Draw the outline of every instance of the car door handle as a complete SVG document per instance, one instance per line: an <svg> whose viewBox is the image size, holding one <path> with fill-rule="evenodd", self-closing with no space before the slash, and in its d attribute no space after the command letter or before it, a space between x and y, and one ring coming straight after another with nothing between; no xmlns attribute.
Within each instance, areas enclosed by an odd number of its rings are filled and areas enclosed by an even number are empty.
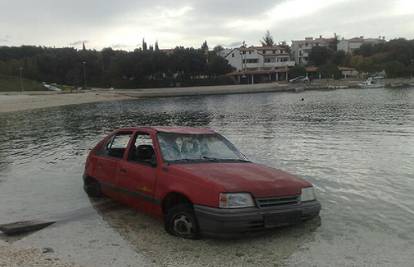
<svg viewBox="0 0 414 267"><path fill-rule="evenodd" d="M120 172L125 173L127 173L127 170L122 168L121 167Z"/></svg>

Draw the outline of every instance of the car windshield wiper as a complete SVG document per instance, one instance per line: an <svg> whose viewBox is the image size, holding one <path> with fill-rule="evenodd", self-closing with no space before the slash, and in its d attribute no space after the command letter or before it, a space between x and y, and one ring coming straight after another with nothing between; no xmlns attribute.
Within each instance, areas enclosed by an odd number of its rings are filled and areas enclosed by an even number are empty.
<svg viewBox="0 0 414 267"><path fill-rule="evenodd" d="M184 158L180 159L173 160L170 162L189 162L196 161L200 161L200 159L193 159L187 158Z"/></svg>
<svg viewBox="0 0 414 267"><path fill-rule="evenodd" d="M234 161L245 162L249 162L248 160L240 159L223 158L217 158L204 156L201 158L211 161Z"/></svg>
<svg viewBox="0 0 414 267"><path fill-rule="evenodd" d="M202 156L202 160L203 159L211 161L219 161L223 159L211 157L206 156Z"/></svg>

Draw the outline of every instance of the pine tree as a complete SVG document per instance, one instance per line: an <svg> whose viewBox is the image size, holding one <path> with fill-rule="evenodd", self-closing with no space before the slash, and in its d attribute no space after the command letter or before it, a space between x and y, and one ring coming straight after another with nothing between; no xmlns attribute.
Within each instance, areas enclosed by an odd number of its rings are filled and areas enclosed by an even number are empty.
<svg viewBox="0 0 414 267"><path fill-rule="evenodd" d="M156 41L155 44L155 51L159 51L158 41Z"/></svg>
<svg viewBox="0 0 414 267"><path fill-rule="evenodd" d="M142 50L145 51L147 50L147 43L146 43L144 38L143 37L142 44Z"/></svg>
<svg viewBox="0 0 414 267"><path fill-rule="evenodd" d="M271 35L269 30L267 30L265 35L262 39L261 42L262 46L272 46L274 45L274 41L272 36Z"/></svg>
<svg viewBox="0 0 414 267"><path fill-rule="evenodd" d="M204 41L204 42L201 47L201 48L204 52L207 51L207 53L209 48L208 47L207 41Z"/></svg>

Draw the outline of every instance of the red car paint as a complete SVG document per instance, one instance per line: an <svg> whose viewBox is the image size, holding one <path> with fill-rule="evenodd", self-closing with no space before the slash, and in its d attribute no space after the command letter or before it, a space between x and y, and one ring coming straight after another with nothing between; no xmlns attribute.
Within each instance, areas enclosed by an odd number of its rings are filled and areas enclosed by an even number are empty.
<svg viewBox="0 0 414 267"><path fill-rule="evenodd" d="M105 137L90 153L85 164L85 175L99 181L102 185L102 192L107 196L150 214L162 218L164 213L162 204L168 194L178 193L186 197L192 204L215 208L219 208L219 194L225 192L250 192L254 198L273 197L280 197L296 195L300 195L301 189L313 186L308 182L283 171L250 162L224 163L220 162L211 162L188 164L167 164L162 158L157 136L158 132L180 133L187 134L216 134L213 130L207 129L179 127L175 128L167 127L141 127L120 129ZM128 152L131 148L134 137L138 133L148 134L151 138L156 157L156 166L128 161ZM106 155L100 155L99 153L111 138L120 133L130 133L131 137L127 147L121 158L117 158Z"/></svg>

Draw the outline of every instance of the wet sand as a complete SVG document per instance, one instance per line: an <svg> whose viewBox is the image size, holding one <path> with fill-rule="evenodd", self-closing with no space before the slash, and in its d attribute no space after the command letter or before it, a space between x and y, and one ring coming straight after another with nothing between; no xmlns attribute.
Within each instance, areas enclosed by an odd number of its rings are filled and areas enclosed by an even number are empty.
<svg viewBox="0 0 414 267"><path fill-rule="evenodd" d="M277 92L293 92L307 90L324 89L329 89L329 86L334 86L334 83L323 82L323 84L317 83L313 85L279 83L269 83L242 85L207 86L187 87L156 88L138 89L118 89L114 90L97 88L91 90L72 93L67 93L51 92L47 91L43 92L25 92L21 94L17 92L0 93L0 113L51 107L89 103L109 101L114 101L138 98L167 97L208 95L241 94Z"/></svg>
<svg viewBox="0 0 414 267"><path fill-rule="evenodd" d="M58 258L54 257L53 253L43 250L36 248L20 248L0 242L0 266L14 267L25 266L31 266L54 267L80 267L82 266L77 264L71 263L67 263L62 261Z"/></svg>
<svg viewBox="0 0 414 267"><path fill-rule="evenodd" d="M136 98L161 97L204 95L229 94L253 93L287 91L292 90L285 84L270 83L270 84L239 85L217 86L192 87L157 88L147 89L122 89L112 90L96 88L91 90L73 93L41 92L25 92L22 94L14 92L4 93L0 94L0 113L51 107L69 105L109 101L115 101Z"/></svg>
<svg viewBox="0 0 414 267"><path fill-rule="evenodd" d="M122 100L131 98L127 96L109 92L107 91L99 92L87 91L89 92L79 93L63 94L48 92L40 92L36 93L32 92L24 94L9 93L7 94L0 94L0 113L5 112L10 112L43 108L87 103Z"/></svg>
<svg viewBox="0 0 414 267"><path fill-rule="evenodd" d="M279 92L299 92L311 90L330 90L350 88L357 86L362 80L315 80L310 84L281 82L241 85L204 86L190 87L149 88L143 89L112 89L94 88L90 90L71 93L66 93L46 91L42 92L25 92L22 94L18 92L6 92L0 93L0 113L51 107L109 101L114 101L137 98L166 97L231 94L245 94L256 93ZM402 79L388 79L384 81L388 84L414 84L414 80Z"/></svg>

